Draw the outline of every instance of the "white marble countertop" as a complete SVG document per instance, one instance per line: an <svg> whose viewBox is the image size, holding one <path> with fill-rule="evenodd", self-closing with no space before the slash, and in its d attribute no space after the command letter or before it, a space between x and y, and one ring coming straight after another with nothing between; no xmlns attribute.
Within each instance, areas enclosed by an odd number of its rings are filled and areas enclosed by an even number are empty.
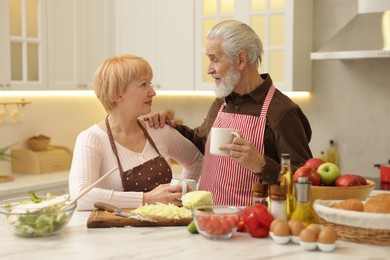
<svg viewBox="0 0 390 260"><path fill-rule="evenodd" d="M205 259L315 259L355 259L388 259L389 247L361 244L338 240L336 250L329 253L318 251L306 251L296 244L278 245L269 238L253 238L247 233L236 233L230 240L218 241L208 240L199 235L193 235L188 232L185 227L137 227L88 229L86 225L90 212L75 212L70 222L59 234L41 238L24 238L18 237L11 233L3 223L0 224L0 259L82 259Z"/></svg>

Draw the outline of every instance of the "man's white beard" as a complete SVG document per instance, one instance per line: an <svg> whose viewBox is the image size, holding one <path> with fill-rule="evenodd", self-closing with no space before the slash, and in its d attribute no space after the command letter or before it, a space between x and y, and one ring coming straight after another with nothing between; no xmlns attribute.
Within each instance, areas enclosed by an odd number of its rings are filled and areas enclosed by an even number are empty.
<svg viewBox="0 0 390 260"><path fill-rule="evenodd" d="M235 86L237 85L241 78L239 71L235 69L233 65L230 65L229 72L225 75L227 76L222 77L221 78L219 74L213 74L213 77L220 77L221 81L220 85L216 85L214 89L217 98L222 98L227 96L233 92Z"/></svg>

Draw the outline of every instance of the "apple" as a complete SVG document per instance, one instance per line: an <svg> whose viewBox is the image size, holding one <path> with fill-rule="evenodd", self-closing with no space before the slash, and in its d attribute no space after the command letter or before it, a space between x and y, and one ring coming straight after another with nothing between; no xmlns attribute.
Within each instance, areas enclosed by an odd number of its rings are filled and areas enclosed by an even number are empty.
<svg viewBox="0 0 390 260"><path fill-rule="evenodd" d="M318 168L321 164L325 163L325 161L321 159L317 158L311 158L307 160L304 164L305 166L309 166L314 168L315 170L316 172Z"/></svg>
<svg viewBox="0 0 390 260"><path fill-rule="evenodd" d="M367 185L367 181L361 176L353 174L345 174L336 179L335 186L342 187L352 186L356 186Z"/></svg>
<svg viewBox="0 0 390 260"><path fill-rule="evenodd" d="M320 177L320 181L321 185L330 186L334 186L335 184L335 182L340 175L340 171L339 167L335 164L330 162L326 162L326 163L321 164L317 170L317 174L318 173Z"/></svg>
<svg viewBox="0 0 390 260"><path fill-rule="evenodd" d="M307 177L309 182L311 182L313 186L317 186L320 185L320 177L319 175L313 167L304 165L304 166L299 167L295 172L293 176L293 181L296 182L297 182L299 177Z"/></svg>
<svg viewBox="0 0 390 260"><path fill-rule="evenodd" d="M355 174L354 175L355 177L359 179L360 183L360 185L368 185L367 180L363 177L359 175Z"/></svg>

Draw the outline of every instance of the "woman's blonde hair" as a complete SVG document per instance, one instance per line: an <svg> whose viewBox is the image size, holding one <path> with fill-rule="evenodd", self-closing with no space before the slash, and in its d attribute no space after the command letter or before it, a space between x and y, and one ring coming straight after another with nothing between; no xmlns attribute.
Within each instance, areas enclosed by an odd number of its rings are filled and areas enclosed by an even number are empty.
<svg viewBox="0 0 390 260"><path fill-rule="evenodd" d="M144 58L132 55L119 55L112 58L106 59L98 68L94 75L94 89L95 93L107 112L110 112L115 106L117 98L121 96L128 85L135 80L139 80L142 78L146 78L150 81L153 77L153 72L151 66Z"/></svg>

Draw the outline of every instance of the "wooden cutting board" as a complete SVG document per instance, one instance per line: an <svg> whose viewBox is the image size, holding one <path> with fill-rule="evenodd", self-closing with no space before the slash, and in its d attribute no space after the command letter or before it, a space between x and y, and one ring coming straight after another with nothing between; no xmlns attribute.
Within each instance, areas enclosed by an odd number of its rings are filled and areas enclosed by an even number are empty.
<svg viewBox="0 0 390 260"><path fill-rule="evenodd" d="M110 212L94 209L91 213L88 219L87 224L87 228L98 228L119 227L132 226L137 227L160 226L185 226L189 224L192 220L192 218L180 219L174 219L162 218L154 217L158 222L141 221L141 220L134 219L118 216Z"/></svg>

